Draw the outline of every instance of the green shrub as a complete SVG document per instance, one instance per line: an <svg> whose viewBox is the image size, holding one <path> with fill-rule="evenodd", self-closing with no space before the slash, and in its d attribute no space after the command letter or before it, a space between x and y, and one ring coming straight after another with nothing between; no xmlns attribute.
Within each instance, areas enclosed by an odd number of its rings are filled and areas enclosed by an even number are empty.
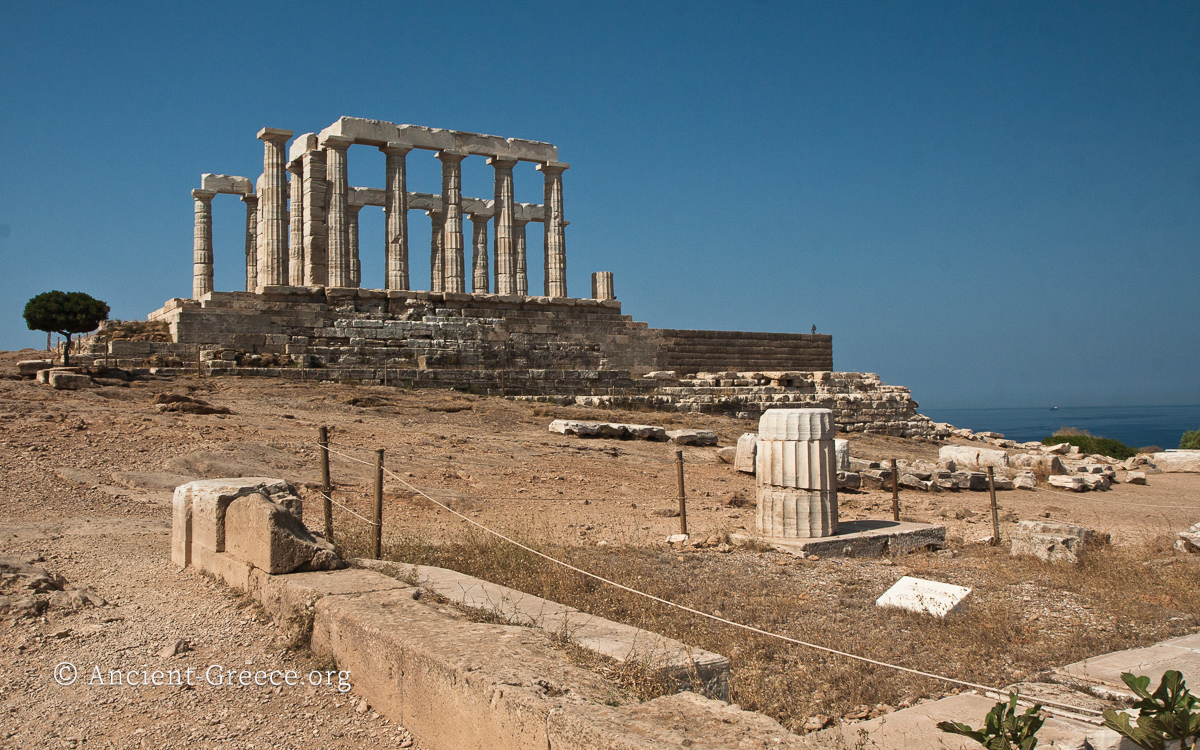
<svg viewBox="0 0 1200 750"><path fill-rule="evenodd" d="M1051 445L1066 443L1079 447L1083 453L1104 455L1116 459L1126 459L1137 455L1137 450L1128 446L1121 442L1113 439L1088 435L1068 434L1058 434L1041 439L1044 445Z"/></svg>
<svg viewBox="0 0 1200 750"><path fill-rule="evenodd" d="M1200 449L1200 429L1196 430L1188 431L1182 435L1179 447L1181 449Z"/></svg>
<svg viewBox="0 0 1200 750"><path fill-rule="evenodd" d="M1170 744L1182 750L1195 748L1200 731L1200 700L1190 693L1179 671L1168 670L1164 674L1159 686L1153 693L1149 692L1150 677L1136 676L1131 673L1122 673L1121 678L1140 699L1133 705L1140 710L1135 725L1131 723L1128 715L1110 710L1104 711L1104 725L1131 740L1140 748L1147 750L1162 750Z"/></svg>
<svg viewBox="0 0 1200 750"><path fill-rule="evenodd" d="M961 735L971 738L989 750L1034 750L1038 743L1036 735L1044 722L1044 718L1040 714L1042 706L1038 704L1025 710L1023 714L1016 714L1018 695L1015 691L1010 693L1009 702L998 702L986 716L984 727L977 730L963 723L943 721L936 725L943 732Z"/></svg>

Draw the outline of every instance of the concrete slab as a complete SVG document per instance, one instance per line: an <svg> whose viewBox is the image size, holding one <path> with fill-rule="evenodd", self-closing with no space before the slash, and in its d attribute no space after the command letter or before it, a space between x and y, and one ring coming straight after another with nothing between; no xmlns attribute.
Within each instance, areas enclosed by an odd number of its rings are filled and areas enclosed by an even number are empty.
<svg viewBox="0 0 1200 750"><path fill-rule="evenodd" d="M1136 675L1145 675L1151 677L1151 688L1157 686L1164 672L1173 669L1181 672L1185 680L1193 690L1200 686L1200 634L1194 634L1153 644L1147 647L1104 654L1061 667L1052 673L1052 678L1058 681L1078 685L1097 693L1125 697L1133 697L1121 678L1122 672L1131 672Z"/></svg>
<svg viewBox="0 0 1200 750"><path fill-rule="evenodd" d="M971 592L971 588L908 576L904 576L877 599L876 605L882 607L896 607L915 612L928 614L941 618L961 612L963 603Z"/></svg>
<svg viewBox="0 0 1200 750"><path fill-rule="evenodd" d="M929 524L868 519L853 521L839 521L837 534L828 537L787 539L760 537L744 534L732 534L730 538L733 544L745 544L751 541L769 545L778 550L802 556L813 554L826 557L872 557L913 551L929 547L938 548L945 544L945 526Z"/></svg>

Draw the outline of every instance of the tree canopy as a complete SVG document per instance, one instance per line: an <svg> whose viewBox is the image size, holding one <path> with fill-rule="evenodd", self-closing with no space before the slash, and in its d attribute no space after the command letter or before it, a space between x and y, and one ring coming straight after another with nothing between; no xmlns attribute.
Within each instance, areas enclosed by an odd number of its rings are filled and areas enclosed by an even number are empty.
<svg viewBox="0 0 1200 750"><path fill-rule="evenodd" d="M107 319L110 309L106 303L81 292L64 292L53 290L35 296L28 301L24 310L24 318L29 329L62 334L67 340L67 350L69 351L72 334L89 332L95 330L101 322ZM64 353L64 364L68 363L69 354Z"/></svg>

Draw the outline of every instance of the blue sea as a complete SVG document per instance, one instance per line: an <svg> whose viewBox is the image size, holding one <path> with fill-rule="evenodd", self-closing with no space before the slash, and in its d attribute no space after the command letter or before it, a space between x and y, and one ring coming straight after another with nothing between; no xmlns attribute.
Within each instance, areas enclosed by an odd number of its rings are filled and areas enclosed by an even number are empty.
<svg viewBox="0 0 1200 750"><path fill-rule="evenodd" d="M1177 448L1184 431L1200 429L1200 405L1174 406L1062 407L1055 409L1048 407L1017 408L955 409L919 408L920 412L934 420L977 431L993 431L1003 433L1006 438L1022 442L1043 439L1064 426L1086 430L1096 436L1116 439L1132 447L1158 446L1165 449Z"/></svg>

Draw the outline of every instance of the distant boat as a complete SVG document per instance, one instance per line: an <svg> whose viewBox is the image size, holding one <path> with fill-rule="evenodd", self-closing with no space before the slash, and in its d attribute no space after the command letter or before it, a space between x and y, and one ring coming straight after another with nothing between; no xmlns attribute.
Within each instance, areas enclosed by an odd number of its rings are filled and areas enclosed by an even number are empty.
<svg viewBox="0 0 1200 750"><path fill-rule="evenodd" d="M1057 410L1060 408L1057 406L1053 406L1052 405L1051 410Z"/></svg>

